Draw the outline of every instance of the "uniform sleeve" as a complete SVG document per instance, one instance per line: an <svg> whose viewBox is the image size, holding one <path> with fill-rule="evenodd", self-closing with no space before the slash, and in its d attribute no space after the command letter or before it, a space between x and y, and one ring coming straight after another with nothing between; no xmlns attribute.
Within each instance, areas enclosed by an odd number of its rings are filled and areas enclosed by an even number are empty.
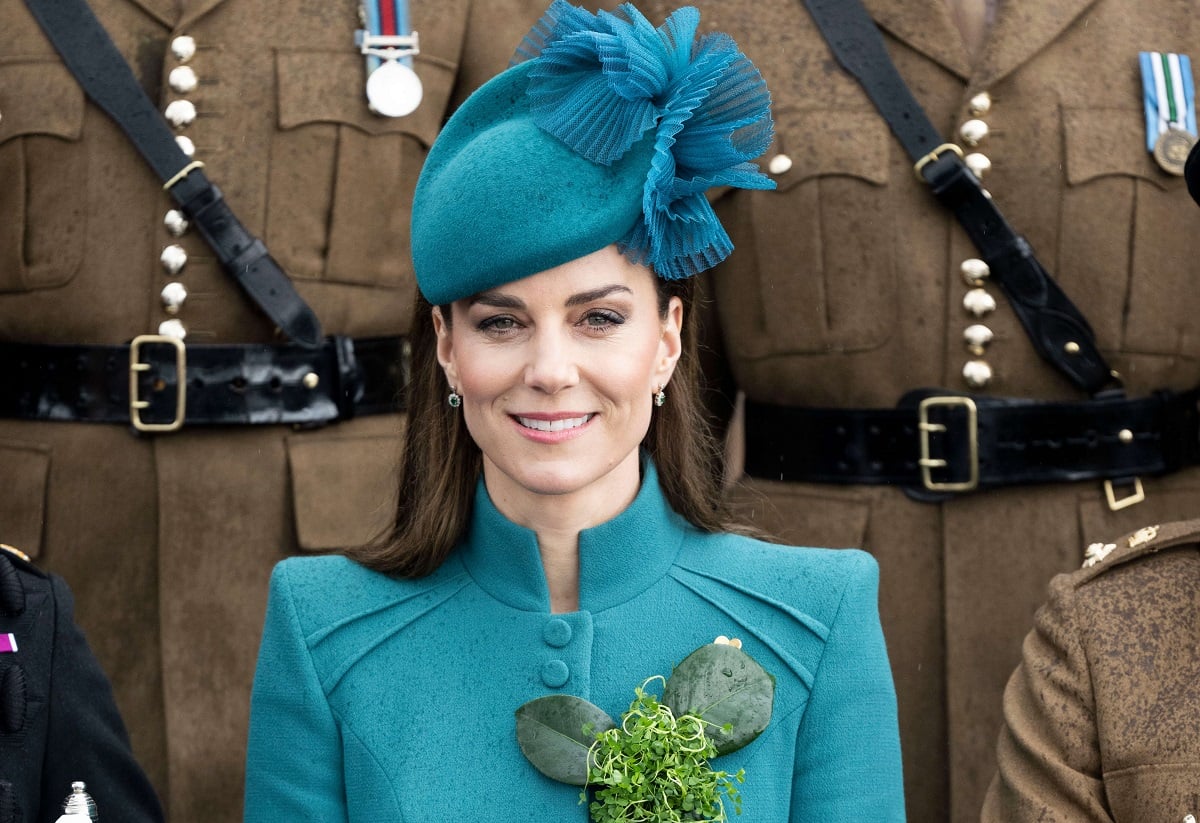
<svg viewBox="0 0 1200 823"><path fill-rule="evenodd" d="M1112 819L1105 803L1089 668L1079 636L1073 609L1074 583L1064 576L1052 580L1050 598L1037 614L1034 628L1024 641L1022 661L1008 682L1003 701L1004 723L997 746L998 771L986 794L981 823L1101 823Z"/></svg>
<svg viewBox="0 0 1200 823"><path fill-rule="evenodd" d="M247 758L244 823L302 823L336 823L348 820L338 728L312 663L288 583L286 560L272 574L265 626L259 654L252 695Z"/></svg>
<svg viewBox="0 0 1200 823"><path fill-rule="evenodd" d="M41 817L49 821L57 818L74 781L84 781L101 814L107 819L141 823L161 823L164 818L157 796L131 750L126 730L117 708L110 684L73 617L73 599L65 582L52 576L51 581L54 615L54 644L50 669L47 746L42 782Z"/></svg>
<svg viewBox="0 0 1200 823"><path fill-rule="evenodd" d="M791 820L809 823L848 823L868 820L883 823L902 823L905 818L901 758L895 693L878 612L878 569L872 557L860 552L846 555L851 574L830 630L798 735Z"/></svg>

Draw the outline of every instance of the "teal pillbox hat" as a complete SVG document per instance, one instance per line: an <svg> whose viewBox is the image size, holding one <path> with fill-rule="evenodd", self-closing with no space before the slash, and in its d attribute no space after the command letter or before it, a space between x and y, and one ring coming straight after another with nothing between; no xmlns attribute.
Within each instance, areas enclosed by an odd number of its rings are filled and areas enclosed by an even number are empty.
<svg viewBox="0 0 1200 823"><path fill-rule="evenodd" d="M693 8L679 9L658 29L628 3L615 12L593 14L562 0L555 0L517 52L516 64L481 87L454 113L432 146L415 189L410 242L418 287L428 303L445 304L550 269L616 243L627 256L669 279L688 277L723 260L733 247L704 194L710 187L774 188L753 162L773 139L768 95L760 74L726 34L696 35L700 14Z"/></svg>
<svg viewBox="0 0 1200 823"><path fill-rule="evenodd" d="M621 240L641 217L643 188L653 154L653 141L646 139L610 167L590 161L539 127L530 113L526 90L533 61L509 68L476 91L448 122L430 151L415 191L412 224L412 253L420 291L431 304L440 305L561 265Z"/></svg>

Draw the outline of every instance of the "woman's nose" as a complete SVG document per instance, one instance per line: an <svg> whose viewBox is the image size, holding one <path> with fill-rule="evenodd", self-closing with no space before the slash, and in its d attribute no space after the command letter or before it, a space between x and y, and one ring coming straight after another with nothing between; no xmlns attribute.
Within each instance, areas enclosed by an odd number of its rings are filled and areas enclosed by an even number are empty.
<svg viewBox="0 0 1200 823"><path fill-rule="evenodd" d="M579 382L578 371L570 342L561 335L552 333L540 333L534 336L525 375L526 385L548 393L554 393Z"/></svg>

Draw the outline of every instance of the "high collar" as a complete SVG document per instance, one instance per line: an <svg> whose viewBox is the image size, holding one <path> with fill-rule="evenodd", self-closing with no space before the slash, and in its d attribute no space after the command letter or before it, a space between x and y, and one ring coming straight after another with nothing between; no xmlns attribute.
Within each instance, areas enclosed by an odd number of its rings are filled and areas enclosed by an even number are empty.
<svg viewBox="0 0 1200 823"><path fill-rule="evenodd" d="M580 611L598 612L629 600L662 578L675 560L688 524L671 509L661 490L654 464L643 456L641 488L632 503L614 519L579 533L580 569ZM522 611L550 612L550 597L534 531L511 522L494 507L481 477L476 491L473 515L458 555L477 584L495 599Z"/></svg>

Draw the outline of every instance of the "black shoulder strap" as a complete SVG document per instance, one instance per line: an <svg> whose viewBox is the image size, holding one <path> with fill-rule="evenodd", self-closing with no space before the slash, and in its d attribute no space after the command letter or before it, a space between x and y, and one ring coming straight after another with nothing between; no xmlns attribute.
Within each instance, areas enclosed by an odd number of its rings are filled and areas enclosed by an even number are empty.
<svg viewBox="0 0 1200 823"><path fill-rule="evenodd" d="M912 160L919 175L943 204L952 210L990 268L993 278L1005 293L1038 353L1067 377L1077 387L1094 395L1113 382L1113 373L1099 351L1089 323L1036 258L1030 244L1011 227L972 171L964 164L959 148L945 143L901 77L884 46L882 35L859 0L804 0L807 7L839 63L858 80Z"/></svg>
<svg viewBox="0 0 1200 823"><path fill-rule="evenodd" d="M231 276L288 338L302 345L319 346L323 335L316 315L295 290L291 282L260 240L250 234L235 216L217 187L206 178L199 162L191 162L178 146L167 123L141 88L128 65L84 0L26 0L27 6L89 97L120 126L212 248Z"/></svg>

